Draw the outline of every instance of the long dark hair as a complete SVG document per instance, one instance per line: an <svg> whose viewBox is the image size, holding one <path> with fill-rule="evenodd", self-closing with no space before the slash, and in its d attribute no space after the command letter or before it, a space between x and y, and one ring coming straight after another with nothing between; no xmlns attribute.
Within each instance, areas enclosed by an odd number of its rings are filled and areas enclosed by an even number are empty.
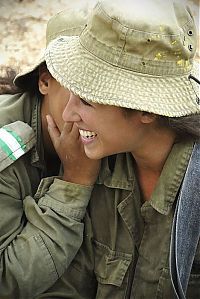
<svg viewBox="0 0 200 299"><path fill-rule="evenodd" d="M29 73L21 79L19 83L20 87L17 87L13 82L14 79L17 74L16 70L15 69L10 67L6 67L4 72L5 74L4 76L0 76L0 94L15 94L21 92L28 92L32 95L40 95L40 92L38 86L39 73L39 69L42 70L48 69L45 62L43 62L36 69Z"/></svg>
<svg viewBox="0 0 200 299"><path fill-rule="evenodd" d="M14 94L20 92L20 89L16 86L14 85L13 81L17 73L14 69L10 67L6 67L4 71L5 75L1 75L0 78L0 94Z"/></svg>
<svg viewBox="0 0 200 299"><path fill-rule="evenodd" d="M171 128L176 134L178 138L183 139L193 139L197 141L199 140L200 142L200 114L192 114L194 115L190 115L179 117L168 117L160 116L158 120L161 125L167 126Z"/></svg>

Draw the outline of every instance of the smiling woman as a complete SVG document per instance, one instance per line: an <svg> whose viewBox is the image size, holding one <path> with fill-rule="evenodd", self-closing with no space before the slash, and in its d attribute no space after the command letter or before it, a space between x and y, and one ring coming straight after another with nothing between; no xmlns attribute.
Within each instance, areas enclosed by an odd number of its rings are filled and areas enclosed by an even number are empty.
<svg viewBox="0 0 200 299"><path fill-rule="evenodd" d="M200 108L199 81L200 73L199 64L195 62L198 38L194 19L189 9L182 2L157 0L114 0L99 0L89 15L86 26L79 36L57 38L46 48L45 55L48 70L61 85L70 90L70 96L63 113L63 118L66 123L76 126L79 130L78 142L82 141L85 153L92 160L101 159L101 168L94 184L94 177L88 182L94 185L84 222L85 226L83 243L77 255L63 276L53 287L43 294L41 298L64 297L72 299L119 299L128 298L141 299L198 298L200 293L200 254L199 231L195 226L199 219L200 210L197 204L200 194L199 162L200 158ZM78 175L71 180L74 185L74 191L82 185ZM52 133L52 140L57 139ZM90 177L86 171L85 177ZM79 161L79 157L73 157Z"/></svg>

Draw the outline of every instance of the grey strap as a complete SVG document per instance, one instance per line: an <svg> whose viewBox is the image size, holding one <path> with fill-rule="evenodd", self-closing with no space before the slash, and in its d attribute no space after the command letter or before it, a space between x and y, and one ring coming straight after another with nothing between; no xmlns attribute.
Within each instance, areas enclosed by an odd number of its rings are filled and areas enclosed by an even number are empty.
<svg viewBox="0 0 200 299"><path fill-rule="evenodd" d="M200 235L200 144L196 143L193 150L185 176L180 192L175 212L172 228L170 251L170 272L173 286L177 299L185 299L186 297L187 288L194 259Z"/></svg>

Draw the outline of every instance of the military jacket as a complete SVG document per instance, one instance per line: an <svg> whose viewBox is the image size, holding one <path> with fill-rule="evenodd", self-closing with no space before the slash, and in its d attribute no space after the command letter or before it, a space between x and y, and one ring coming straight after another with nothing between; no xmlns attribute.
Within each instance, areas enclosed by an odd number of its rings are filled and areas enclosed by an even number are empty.
<svg viewBox="0 0 200 299"><path fill-rule="evenodd" d="M100 299L172 299L174 295L169 272L169 252L172 221L178 192L192 151L193 143L187 142L175 144L165 164L156 187L149 201L143 202L140 193L139 185L135 174L134 161L130 153L117 155L114 170L110 170L108 160L104 159L98 181L93 190L85 219L84 241L77 255L64 275L45 293L40 298ZM196 299L200 297L200 247L198 246L190 278L187 295L187 299Z"/></svg>
<svg viewBox="0 0 200 299"><path fill-rule="evenodd" d="M33 142L29 149L22 155L6 164L5 158L10 159L10 157L6 157L5 143L3 139L2 130L0 134L1 163L0 182L0 299L14 299L23 298L27 299L34 298L47 289L61 276L70 263L82 243L83 225L82 221L91 193L92 187L82 187L80 192L79 186L62 181L60 177L46 177L46 167L43 156L43 143L41 133L40 112L41 100L36 97L30 97L29 94L6 95L0 95L0 128L5 128L4 133L20 134L20 122L17 122L17 127L13 125L5 126L16 121L23 121L33 132L35 143L27 138L26 143ZM25 132L22 136L26 136Z"/></svg>

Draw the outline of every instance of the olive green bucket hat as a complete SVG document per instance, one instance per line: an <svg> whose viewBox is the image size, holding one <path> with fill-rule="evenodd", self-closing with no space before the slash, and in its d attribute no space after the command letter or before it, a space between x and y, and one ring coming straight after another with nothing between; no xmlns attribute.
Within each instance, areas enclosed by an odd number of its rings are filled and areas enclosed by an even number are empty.
<svg viewBox="0 0 200 299"><path fill-rule="evenodd" d="M197 46L197 34L194 20L189 9L179 2L156 0L119 0L113 1L105 0L98 2L89 15L87 25L79 37L61 37L50 43L46 50L45 55L47 66L54 78L64 86L88 101L140 110L171 117L178 117L193 114L200 113L199 96L199 86L194 77L199 77L199 63L193 63Z"/></svg>
<svg viewBox="0 0 200 299"><path fill-rule="evenodd" d="M92 6L90 2L84 1L84 3L80 3L72 5L68 8L56 14L50 18L47 24L46 33L46 48L50 42L54 39L62 35L67 36L75 36L80 35L81 31L84 29L88 15L89 11ZM34 71L45 61L44 54L45 48L42 54L34 65L25 69L25 70L16 76L14 80L14 84L19 87L23 87L31 78Z"/></svg>

